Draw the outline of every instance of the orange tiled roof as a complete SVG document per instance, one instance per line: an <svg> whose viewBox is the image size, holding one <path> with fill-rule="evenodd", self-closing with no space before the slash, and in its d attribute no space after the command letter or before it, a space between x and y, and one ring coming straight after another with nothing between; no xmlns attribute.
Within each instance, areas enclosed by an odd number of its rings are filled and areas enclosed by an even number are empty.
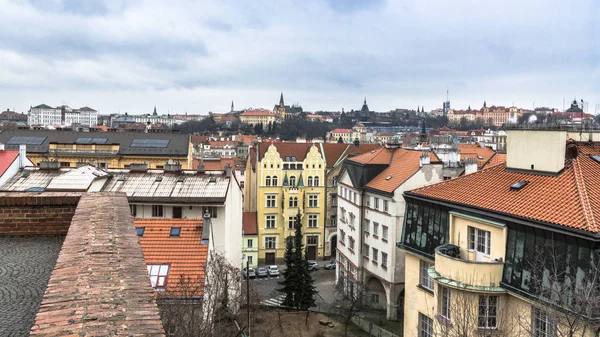
<svg viewBox="0 0 600 337"><path fill-rule="evenodd" d="M584 230L595 233L600 233L600 164L591 158L588 154L600 154L598 145L588 146L579 144L580 154L574 159L566 161L565 169L557 176L550 176L511 171L506 170L506 164L499 164L488 169L433 185L413 190L407 193L484 209L528 219ZM509 186L519 181L529 181L527 185L520 190L511 190Z"/></svg>
<svg viewBox="0 0 600 337"><path fill-rule="evenodd" d="M413 175L420 169L420 158L423 153L423 151L402 149L394 149L392 157L389 166L368 183L366 187L386 192L391 193ZM428 152L431 164L432 163L440 161L433 152Z"/></svg>
<svg viewBox="0 0 600 337"><path fill-rule="evenodd" d="M269 110L246 110L239 116L275 116L276 114Z"/></svg>
<svg viewBox="0 0 600 337"><path fill-rule="evenodd" d="M504 154L496 153L496 154L492 156L492 157L483 167L483 169L492 167L497 165L506 163L506 154Z"/></svg>
<svg viewBox="0 0 600 337"><path fill-rule="evenodd" d="M495 153L492 149L488 148L482 147L476 144L459 144L458 147L461 155L461 159L471 158L475 159L480 169L490 160ZM483 159L478 159L480 155Z"/></svg>
<svg viewBox="0 0 600 337"><path fill-rule="evenodd" d="M278 143L273 143L281 157L284 161L286 156L292 157L292 156L296 157L296 161L303 161L310 149L313 144L311 143L280 142ZM268 148L272 143L268 142L262 142L258 144L259 148L259 160L262 160ZM315 145L320 153L321 149L316 143Z"/></svg>
<svg viewBox="0 0 600 337"><path fill-rule="evenodd" d="M175 297L184 290L179 281L182 275L193 280L193 286L197 284L203 286L208 253L208 244L201 244L202 219L140 219L134 219L135 227L145 227L143 236L139 237L139 241L142 248L146 264L170 264L167 282L167 292L173 292ZM170 227L181 227L180 237L170 238ZM201 289L194 295L199 296L203 294Z"/></svg>
<svg viewBox="0 0 600 337"><path fill-rule="evenodd" d="M348 158L348 160L358 163L363 164L370 164L374 165L379 164L389 164L392 157L393 149L390 149L383 147L382 148L368 152L354 157Z"/></svg>
<svg viewBox="0 0 600 337"><path fill-rule="evenodd" d="M258 233L257 226L257 212L243 212L243 216L242 223L243 227L244 235L255 235Z"/></svg>

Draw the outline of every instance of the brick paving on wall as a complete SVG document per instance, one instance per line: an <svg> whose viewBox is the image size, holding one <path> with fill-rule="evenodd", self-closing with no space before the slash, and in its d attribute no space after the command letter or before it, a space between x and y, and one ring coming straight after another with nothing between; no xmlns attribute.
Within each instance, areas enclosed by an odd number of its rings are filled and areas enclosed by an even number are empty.
<svg viewBox="0 0 600 337"><path fill-rule="evenodd" d="M31 335L46 336L112 336L119 335L164 336L164 330L161 323L157 305L147 273L143 255L133 223L125 194L107 193L88 193L81 197L51 276L38 313L31 331Z"/></svg>

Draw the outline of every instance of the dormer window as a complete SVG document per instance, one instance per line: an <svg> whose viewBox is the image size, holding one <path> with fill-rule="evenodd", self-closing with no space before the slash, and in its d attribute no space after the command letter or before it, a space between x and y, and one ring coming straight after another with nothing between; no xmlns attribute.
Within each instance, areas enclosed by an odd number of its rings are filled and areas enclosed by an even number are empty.
<svg viewBox="0 0 600 337"><path fill-rule="evenodd" d="M138 237L142 237L145 231L145 227L136 227L136 232Z"/></svg>

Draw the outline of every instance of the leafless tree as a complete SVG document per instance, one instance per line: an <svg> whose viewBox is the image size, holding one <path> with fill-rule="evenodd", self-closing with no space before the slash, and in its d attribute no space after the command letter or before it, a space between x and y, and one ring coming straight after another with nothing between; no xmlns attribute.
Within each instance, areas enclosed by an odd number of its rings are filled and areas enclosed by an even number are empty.
<svg viewBox="0 0 600 337"><path fill-rule="evenodd" d="M337 314L341 315L343 319L344 329L344 336L348 337L348 327L351 323L352 319L357 316L360 310L365 308L363 307L364 292L363 287L358 283L349 288L346 283L342 281L336 284L334 289L336 296L335 300L333 304Z"/></svg>
<svg viewBox="0 0 600 337"><path fill-rule="evenodd" d="M592 333L597 335L599 331L600 293L600 255L593 251L589 257L578 256L576 251L561 249L557 243L551 241L541 249L536 249L537 253L525 260L526 267L523 273L527 276L524 284L532 295L533 310L526 307L515 312L515 318L520 328L534 336L568 337L585 336Z"/></svg>
<svg viewBox="0 0 600 337"><path fill-rule="evenodd" d="M245 300L241 292L241 273L240 269L230 264L224 256L218 253L210 252L208 259L204 277L193 278L182 275L176 280L170 280L168 291L159 293L158 302L162 321L168 336L186 337L207 336L215 337L235 335L238 330L234 322L237 316L241 303Z"/></svg>

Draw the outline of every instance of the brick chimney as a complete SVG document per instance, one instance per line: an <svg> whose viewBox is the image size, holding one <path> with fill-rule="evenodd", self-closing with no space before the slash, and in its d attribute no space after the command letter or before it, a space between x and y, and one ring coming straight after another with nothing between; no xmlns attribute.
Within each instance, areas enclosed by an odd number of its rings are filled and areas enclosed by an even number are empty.
<svg viewBox="0 0 600 337"><path fill-rule="evenodd" d="M227 163L224 168L226 177L231 177L232 173L232 166L228 163Z"/></svg>

